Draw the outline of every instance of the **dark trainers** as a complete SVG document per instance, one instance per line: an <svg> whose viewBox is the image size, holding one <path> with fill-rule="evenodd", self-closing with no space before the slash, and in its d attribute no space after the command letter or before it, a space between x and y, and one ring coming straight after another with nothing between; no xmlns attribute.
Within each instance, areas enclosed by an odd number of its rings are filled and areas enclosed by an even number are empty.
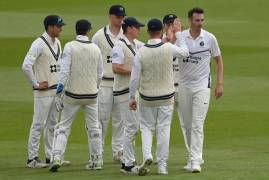
<svg viewBox="0 0 269 180"><path fill-rule="evenodd" d="M48 164L41 162L41 161L38 157L34 157L36 158L29 160L28 158L26 166L29 168L44 168L48 167Z"/></svg>

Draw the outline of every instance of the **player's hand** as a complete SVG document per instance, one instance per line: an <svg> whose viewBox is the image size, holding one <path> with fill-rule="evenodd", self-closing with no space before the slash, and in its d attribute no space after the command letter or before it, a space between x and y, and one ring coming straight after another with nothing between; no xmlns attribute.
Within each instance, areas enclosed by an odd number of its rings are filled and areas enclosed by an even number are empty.
<svg viewBox="0 0 269 180"><path fill-rule="evenodd" d="M55 99L55 104L57 112L60 112L64 107L62 99L60 97L56 96Z"/></svg>
<svg viewBox="0 0 269 180"><path fill-rule="evenodd" d="M38 89L40 90L44 90L48 89L48 82L46 81L41 82L37 83L39 84Z"/></svg>
<svg viewBox="0 0 269 180"><path fill-rule="evenodd" d="M173 23L172 28L172 29L174 33L179 32L183 31L182 30L182 24L179 18L176 18Z"/></svg>
<svg viewBox="0 0 269 180"><path fill-rule="evenodd" d="M219 99L223 94L223 85L222 84L218 84L215 89L215 95L216 99Z"/></svg>
<svg viewBox="0 0 269 180"><path fill-rule="evenodd" d="M171 44L174 39L175 35L173 31L173 27L171 24L167 29L166 36L166 40L167 42L171 42Z"/></svg>
<svg viewBox="0 0 269 180"><path fill-rule="evenodd" d="M131 99L129 103L129 109L132 110L136 110L137 108L137 104L136 100L132 99Z"/></svg>

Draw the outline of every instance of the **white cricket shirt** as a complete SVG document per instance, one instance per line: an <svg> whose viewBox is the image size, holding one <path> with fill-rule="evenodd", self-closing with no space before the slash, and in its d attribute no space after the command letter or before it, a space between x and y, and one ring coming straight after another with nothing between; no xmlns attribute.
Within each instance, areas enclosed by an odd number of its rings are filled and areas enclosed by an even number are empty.
<svg viewBox="0 0 269 180"><path fill-rule="evenodd" d="M182 32L186 43L189 50L189 57L183 59L179 61L179 84L182 86L192 87L209 88L211 87L211 83L210 66L212 57L220 56L221 52L216 38L213 34L202 29L200 35L195 39L193 39L190 33L189 29Z"/></svg>

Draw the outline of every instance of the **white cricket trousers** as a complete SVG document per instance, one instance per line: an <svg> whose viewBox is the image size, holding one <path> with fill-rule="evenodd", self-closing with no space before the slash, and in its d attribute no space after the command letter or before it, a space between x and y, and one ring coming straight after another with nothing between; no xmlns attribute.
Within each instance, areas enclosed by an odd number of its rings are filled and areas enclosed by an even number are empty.
<svg viewBox="0 0 269 180"><path fill-rule="evenodd" d="M56 125L55 134L55 140L53 150L53 160L62 160L63 158L68 139L68 137L70 133L72 124L80 107L84 107L85 111L85 114L86 128L89 135L90 140L89 147L90 158L93 156L101 156L102 152L102 144L101 133L99 124L98 119L98 104L80 105L71 104L64 102L64 107L61 114L61 118L60 122Z"/></svg>
<svg viewBox="0 0 269 180"><path fill-rule="evenodd" d="M149 158L153 159L151 149L152 151L152 142L153 136L156 132L157 147L156 152L156 158L157 162L165 162L168 160L169 154L170 129L170 128L173 109L173 105L168 106L150 107L146 107L140 106L139 110L140 118L140 129L141 131L142 143L143 159L145 160Z"/></svg>
<svg viewBox="0 0 269 180"><path fill-rule="evenodd" d="M130 166L134 165L135 159L135 142L138 130L139 130L139 122L138 113L129 109L129 102L128 100L124 102L121 102L120 105L121 119L123 120L124 128L123 148L123 159L125 166Z"/></svg>
<svg viewBox="0 0 269 180"><path fill-rule="evenodd" d="M123 151L123 132L124 134L123 125L123 121L121 120L120 107L120 103L115 100L113 94L113 87L109 87L101 86L98 92L98 110L99 120L101 128L103 144L104 144L105 139L107 131L110 118L110 115L112 115L112 152L113 156L119 155L118 154L118 153Z"/></svg>
<svg viewBox="0 0 269 180"><path fill-rule="evenodd" d="M45 157L50 160L51 155L54 129L57 122L57 112L56 110L54 101L55 97L35 97L34 100L34 110L33 119L29 135L28 146L28 159L32 159L39 156L39 149L41 134L41 133L44 128L43 134L44 138L45 150Z"/></svg>
<svg viewBox="0 0 269 180"><path fill-rule="evenodd" d="M202 155L203 155L204 130L204 124L207 112L209 107L210 95L210 88L192 88L181 86L179 86L179 106L178 111L180 119L180 123L182 130L185 143L188 153L188 161L197 164L203 164L204 162Z"/></svg>

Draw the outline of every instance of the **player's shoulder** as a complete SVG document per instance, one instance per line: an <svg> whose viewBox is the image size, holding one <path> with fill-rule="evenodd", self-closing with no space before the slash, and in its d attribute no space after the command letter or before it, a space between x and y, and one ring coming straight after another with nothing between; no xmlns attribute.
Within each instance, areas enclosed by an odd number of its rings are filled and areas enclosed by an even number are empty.
<svg viewBox="0 0 269 180"><path fill-rule="evenodd" d="M75 43L75 40L74 40L67 42L64 46L64 47L68 47Z"/></svg>
<svg viewBox="0 0 269 180"><path fill-rule="evenodd" d="M104 28L106 27L101 27L103 28L98 29L93 36L94 37L92 38L97 37L104 34Z"/></svg>
<svg viewBox="0 0 269 180"><path fill-rule="evenodd" d="M189 29L185 29L187 30L183 30L182 33L183 37L187 37L189 34Z"/></svg>
<svg viewBox="0 0 269 180"><path fill-rule="evenodd" d="M205 37L211 40L214 39L216 39L215 35L212 33L204 29L202 29L202 32Z"/></svg>
<svg viewBox="0 0 269 180"><path fill-rule="evenodd" d="M100 49L96 44L91 42L89 45L93 50L101 54L101 50Z"/></svg>
<svg viewBox="0 0 269 180"><path fill-rule="evenodd" d="M101 28L95 32L95 33L92 37L92 42L96 44L98 44L100 41L104 36L104 28L106 27L103 27Z"/></svg>
<svg viewBox="0 0 269 180"><path fill-rule="evenodd" d="M134 42L137 46L139 48L143 47L145 44L145 43L137 39L134 39Z"/></svg>
<svg viewBox="0 0 269 180"><path fill-rule="evenodd" d="M32 49L38 49L42 50L45 45L46 45L44 41L39 37L35 38L37 39L34 39L30 47Z"/></svg>
<svg viewBox="0 0 269 180"><path fill-rule="evenodd" d="M90 46L99 50L99 47L94 43L93 42L89 43Z"/></svg>
<svg viewBox="0 0 269 180"><path fill-rule="evenodd" d="M38 37L32 42L32 46L38 46L43 45L44 41L40 38L42 37Z"/></svg>

